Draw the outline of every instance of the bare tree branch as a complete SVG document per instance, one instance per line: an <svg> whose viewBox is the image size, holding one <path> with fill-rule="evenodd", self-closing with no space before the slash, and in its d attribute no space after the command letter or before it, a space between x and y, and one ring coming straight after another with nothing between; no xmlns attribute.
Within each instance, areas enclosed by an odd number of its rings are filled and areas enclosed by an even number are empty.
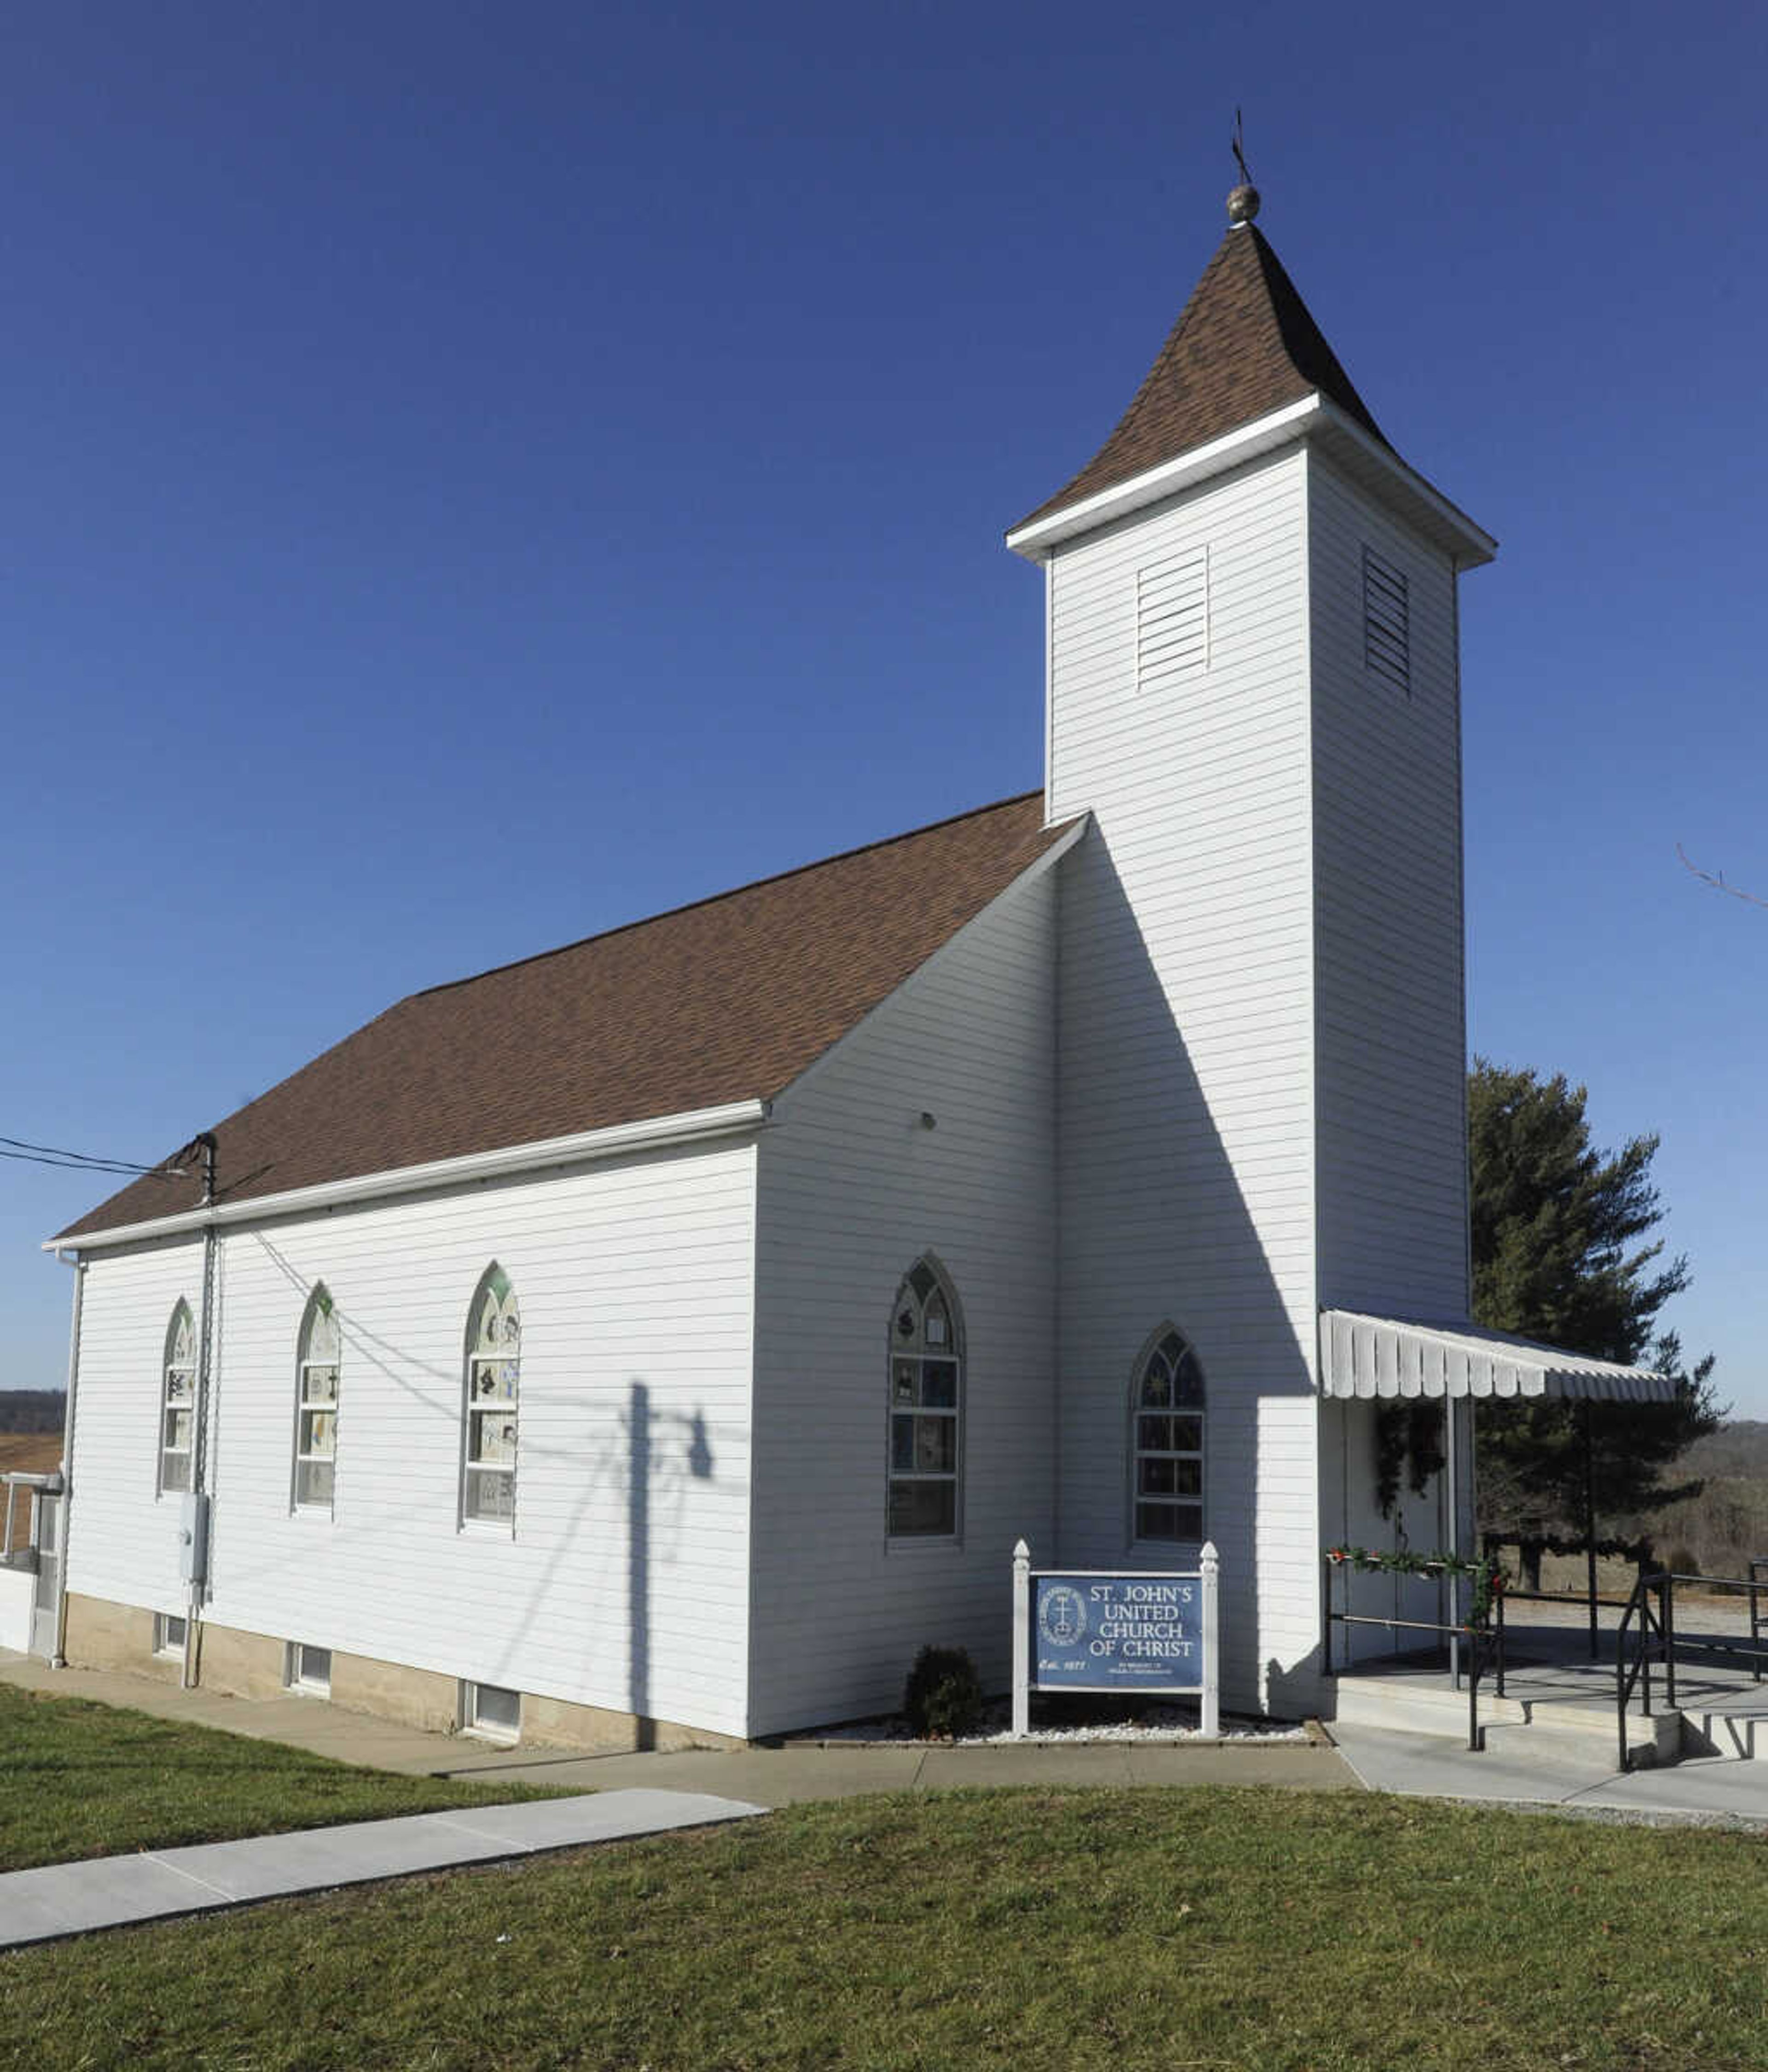
<svg viewBox="0 0 1768 2072"><path fill-rule="evenodd" d="M1728 882L1721 873L1709 872L1695 865L1687 855L1679 841L1676 845L1676 853L1684 867L1699 880L1712 888L1759 907L1768 908L1768 899L1738 887Z"/></svg>

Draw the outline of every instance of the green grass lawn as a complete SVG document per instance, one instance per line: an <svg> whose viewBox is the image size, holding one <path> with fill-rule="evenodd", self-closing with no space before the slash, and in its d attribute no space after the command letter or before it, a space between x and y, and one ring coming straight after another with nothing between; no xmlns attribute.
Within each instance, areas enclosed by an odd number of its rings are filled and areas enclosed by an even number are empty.
<svg viewBox="0 0 1768 2072"><path fill-rule="evenodd" d="M1768 2066L1768 1850L1752 1835L1610 1827L1385 1798L1244 1789L976 1792L809 1805L736 1827L94 1938L0 1958L0 2061L39 2066L605 2068L674 2072L824 2067L1199 2072L1482 2067L1709 2072Z"/></svg>
<svg viewBox="0 0 1768 2072"><path fill-rule="evenodd" d="M80 1700L56 1698L0 1685L0 1872L72 1859L553 1794L532 1786L472 1785L358 1769L298 1749Z"/></svg>

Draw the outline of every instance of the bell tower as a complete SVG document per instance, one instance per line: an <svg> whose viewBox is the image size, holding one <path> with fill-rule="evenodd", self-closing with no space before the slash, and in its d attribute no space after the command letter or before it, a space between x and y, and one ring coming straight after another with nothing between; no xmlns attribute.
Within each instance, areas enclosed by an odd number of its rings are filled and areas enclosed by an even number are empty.
<svg viewBox="0 0 1768 2072"><path fill-rule="evenodd" d="M1260 196L1246 183L1229 195L1227 231L1128 409L1091 462L1007 536L1046 578L1049 817L1092 816L1061 878L1059 1009L1061 1559L1074 1567L1183 1567L1195 1557L1194 1521L1221 1550L1227 1702L1296 1710L1315 1673L1322 1449L1317 1318L1328 1306L1425 1318L1466 1314L1465 1080L1457 588L1460 572L1490 559L1495 543L1401 458L1378 426L1256 224ZM1203 1378L1203 1422L1165 1426L1135 1400L1140 1349L1167 1328L1183 1338Z"/></svg>

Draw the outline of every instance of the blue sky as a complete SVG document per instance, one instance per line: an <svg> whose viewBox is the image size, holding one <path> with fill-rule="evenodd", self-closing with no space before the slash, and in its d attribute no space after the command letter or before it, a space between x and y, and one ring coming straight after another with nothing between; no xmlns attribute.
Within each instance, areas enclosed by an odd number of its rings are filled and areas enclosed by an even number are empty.
<svg viewBox="0 0 1768 2072"><path fill-rule="evenodd" d="M261 9L171 3L16 11L0 34L1 332L0 650L15 763L3 924L13 1006L0 1029L0 1135L155 1159L407 992L1025 788L1042 776L1041 585L1000 537L1092 453L1134 388L1219 236L1237 102L1271 239L1389 437L1503 544L1463 588L1470 1035L1479 1050L1587 1080L1600 1141L1655 1128L1670 1237L1696 1275L1671 1317L1742 1413L1768 1416L1768 1284L1758 1260L1768 1193L1768 914L1698 885L1675 850L1768 895L1762 371L1768 218L1758 134L1768 17L1759 7L1196 8L450 6ZM108 1190L82 1176L0 1163L0 1290L14 1318L10 1383L60 1383L68 1279L35 1245Z"/></svg>

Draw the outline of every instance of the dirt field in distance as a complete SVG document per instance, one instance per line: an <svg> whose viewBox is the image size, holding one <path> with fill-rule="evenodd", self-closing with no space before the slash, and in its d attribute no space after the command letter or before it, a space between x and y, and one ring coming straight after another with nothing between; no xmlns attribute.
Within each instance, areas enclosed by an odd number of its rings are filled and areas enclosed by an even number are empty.
<svg viewBox="0 0 1768 2072"><path fill-rule="evenodd" d="M61 1453L62 1436L60 1433L15 1434L0 1432L0 1472L10 1470L35 1473L47 1473L56 1466Z"/></svg>

